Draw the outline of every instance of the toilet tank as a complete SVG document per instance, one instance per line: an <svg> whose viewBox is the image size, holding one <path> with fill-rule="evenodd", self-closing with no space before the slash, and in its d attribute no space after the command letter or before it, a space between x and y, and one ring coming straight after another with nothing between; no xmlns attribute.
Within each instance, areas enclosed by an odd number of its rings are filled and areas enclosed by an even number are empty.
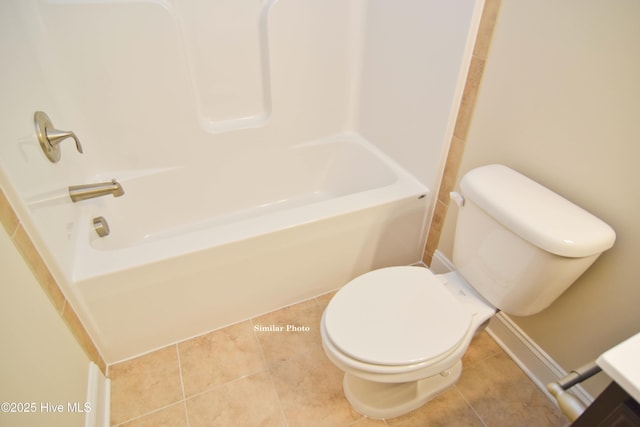
<svg viewBox="0 0 640 427"><path fill-rule="evenodd" d="M474 289L497 308L514 315L525 316L534 314L546 308L580 276L598 257L602 252L610 248L615 240L615 231L600 219L536 182L503 165L488 165L469 171L459 183L465 204L459 209L454 243L453 260L457 270Z"/></svg>

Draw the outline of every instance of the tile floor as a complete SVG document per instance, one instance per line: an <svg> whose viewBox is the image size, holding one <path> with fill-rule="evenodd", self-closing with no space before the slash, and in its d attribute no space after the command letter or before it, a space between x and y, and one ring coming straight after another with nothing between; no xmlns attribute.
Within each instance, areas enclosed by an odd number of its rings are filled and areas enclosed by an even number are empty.
<svg viewBox="0 0 640 427"><path fill-rule="evenodd" d="M343 374L329 362L323 352L318 328L322 312L332 294L327 294L157 351L132 360L109 366L109 376L112 380L111 425L131 427L270 426L278 427L347 426L355 427L438 426L525 426L530 427L565 426L569 422L559 411L487 334L483 333L474 340L463 360L463 374L456 385L418 410L401 417L384 420L367 419L352 410L343 395L341 384ZM268 331L271 325L285 327L289 325L309 327L309 331Z"/></svg>

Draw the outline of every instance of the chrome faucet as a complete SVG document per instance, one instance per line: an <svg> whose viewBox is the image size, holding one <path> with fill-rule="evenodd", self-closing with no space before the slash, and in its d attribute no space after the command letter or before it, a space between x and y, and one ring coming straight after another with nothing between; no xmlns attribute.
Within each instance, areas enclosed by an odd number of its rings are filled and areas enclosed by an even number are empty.
<svg viewBox="0 0 640 427"><path fill-rule="evenodd" d="M48 115L41 111L36 111L34 114L34 123L35 125L37 138L42 149L47 158L52 162L55 163L59 161L61 156L60 151L59 144L67 138L71 138L75 141L77 152L83 153L82 147L78 138L73 131L63 131L54 128Z"/></svg>
<svg viewBox="0 0 640 427"><path fill-rule="evenodd" d="M74 202L98 197L111 194L115 197L119 197L124 194L124 190L120 183L119 183L114 179L109 182L72 186L68 188L70 198Z"/></svg>

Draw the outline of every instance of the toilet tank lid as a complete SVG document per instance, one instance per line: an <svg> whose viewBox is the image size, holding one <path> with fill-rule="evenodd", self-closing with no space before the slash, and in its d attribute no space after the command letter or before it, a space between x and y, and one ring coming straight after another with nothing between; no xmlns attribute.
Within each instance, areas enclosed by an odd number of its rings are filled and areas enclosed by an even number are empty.
<svg viewBox="0 0 640 427"><path fill-rule="evenodd" d="M462 194L499 222L522 238L548 252L565 257L583 257L598 254L610 248L615 240L615 232L609 225L590 213L559 195L525 176L503 165L493 164L471 170L463 178L460 183Z"/></svg>

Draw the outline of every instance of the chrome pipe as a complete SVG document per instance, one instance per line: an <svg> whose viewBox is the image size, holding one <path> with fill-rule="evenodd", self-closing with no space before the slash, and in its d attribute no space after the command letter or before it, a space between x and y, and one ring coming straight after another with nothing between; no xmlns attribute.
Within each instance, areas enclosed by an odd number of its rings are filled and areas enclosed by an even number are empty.
<svg viewBox="0 0 640 427"><path fill-rule="evenodd" d="M570 372L564 377L556 382L565 390L570 388L579 383L580 383L596 374L602 370L595 362L590 362L580 367L575 369Z"/></svg>
<svg viewBox="0 0 640 427"><path fill-rule="evenodd" d="M559 407L572 423L583 413L586 407L576 396L566 391L575 385L591 377L602 370L594 361L587 364L573 370L564 377L555 382L547 383L547 389L556 400Z"/></svg>

